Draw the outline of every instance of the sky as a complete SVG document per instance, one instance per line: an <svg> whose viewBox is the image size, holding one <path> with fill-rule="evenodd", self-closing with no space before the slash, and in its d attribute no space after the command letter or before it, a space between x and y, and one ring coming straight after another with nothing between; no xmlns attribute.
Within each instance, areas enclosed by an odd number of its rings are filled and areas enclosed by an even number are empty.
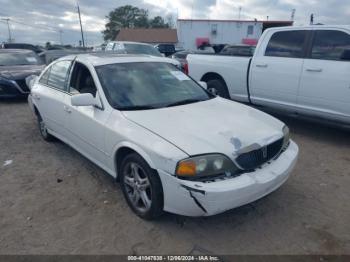
<svg viewBox="0 0 350 262"><path fill-rule="evenodd" d="M176 18L191 19L238 19L241 6L240 19L252 19L265 20L267 16L272 20L290 20L292 10L295 9L295 25L308 25L310 14L313 13L315 23L332 24L350 24L350 0L79 0L85 39L88 45L97 45L103 42L101 31L103 30L106 22L105 18L112 9L128 4L147 9L151 17L158 15L164 16L171 14ZM60 43L62 38L63 44L73 44L77 45L81 37L76 5L77 0L0 0L0 43L8 39L8 29L6 23L3 19L9 18L12 37L17 42L26 42L36 44L43 44L49 41L53 43Z"/></svg>

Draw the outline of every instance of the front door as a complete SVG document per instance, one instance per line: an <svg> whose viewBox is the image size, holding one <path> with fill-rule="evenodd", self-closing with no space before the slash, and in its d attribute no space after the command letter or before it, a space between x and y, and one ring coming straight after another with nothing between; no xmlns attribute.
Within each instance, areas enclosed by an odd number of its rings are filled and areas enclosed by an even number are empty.
<svg viewBox="0 0 350 262"><path fill-rule="evenodd" d="M254 104L280 107L287 108L289 107L295 109L297 102L297 97L301 72L303 65L307 39L308 31L302 30L288 30L290 31L275 32L268 36L268 40L266 46L261 46L252 61L250 73L251 77L250 82L250 91L251 99Z"/></svg>
<svg viewBox="0 0 350 262"><path fill-rule="evenodd" d="M106 110L92 106L72 106L70 102L66 104L69 109L69 117L67 118L66 127L69 132L69 139L76 148L88 157L92 159L102 166L105 166L107 159L105 151L105 132L104 125L109 114ZM72 96L83 93L91 93L93 96L98 98L98 94L95 82L89 69L81 63L75 62L71 78L69 91Z"/></svg>

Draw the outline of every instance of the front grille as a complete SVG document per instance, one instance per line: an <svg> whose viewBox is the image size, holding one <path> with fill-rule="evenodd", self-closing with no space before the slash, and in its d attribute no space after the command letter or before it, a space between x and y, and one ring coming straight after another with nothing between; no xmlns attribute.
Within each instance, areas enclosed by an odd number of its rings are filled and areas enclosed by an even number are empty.
<svg viewBox="0 0 350 262"><path fill-rule="evenodd" d="M27 85L25 80L16 80L16 82L20 88L21 88L23 92L30 92L30 91Z"/></svg>
<svg viewBox="0 0 350 262"><path fill-rule="evenodd" d="M280 139L266 146L259 149L255 150L239 155L236 159L237 164L242 168L246 170L251 170L256 168L262 165L267 162L273 158L281 151L283 144L283 138Z"/></svg>

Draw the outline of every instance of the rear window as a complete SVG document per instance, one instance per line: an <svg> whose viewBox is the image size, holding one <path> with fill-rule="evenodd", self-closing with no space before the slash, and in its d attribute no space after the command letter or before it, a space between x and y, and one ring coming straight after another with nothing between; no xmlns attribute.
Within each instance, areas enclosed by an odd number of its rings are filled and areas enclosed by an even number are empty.
<svg viewBox="0 0 350 262"><path fill-rule="evenodd" d="M128 54L143 54L155 56L161 57L162 56L160 52L158 51L152 46L137 44L124 44L125 49Z"/></svg>
<svg viewBox="0 0 350 262"><path fill-rule="evenodd" d="M186 59L188 54L190 53L186 52L178 52L180 53L175 53L174 56L176 58L182 59Z"/></svg>
<svg viewBox="0 0 350 262"><path fill-rule="evenodd" d="M227 46L229 47L226 47L220 52L221 54L237 56L253 56L254 50L256 48L248 46L248 47L231 46Z"/></svg>
<svg viewBox="0 0 350 262"><path fill-rule="evenodd" d="M304 55L304 46L306 38L306 31L302 30L296 30L294 31L289 31L277 32L273 34L269 42L265 51L265 56L281 57L298 58L302 58Z"/></svg>

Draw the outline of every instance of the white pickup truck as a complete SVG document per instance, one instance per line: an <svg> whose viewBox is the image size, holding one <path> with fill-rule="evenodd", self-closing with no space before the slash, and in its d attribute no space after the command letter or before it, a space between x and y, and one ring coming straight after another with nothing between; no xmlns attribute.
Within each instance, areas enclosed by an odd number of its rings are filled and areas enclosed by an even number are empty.
<svg viewBox="0 0 350 262"><path fill-rule="evenodd" d="M260 106L264 106L297 114L311 116L348 124L350 123L350 26L309 26L305 27L286 27L267 29L261 37L252 58L235 56L192 54L187 57L189 75L196 80L206 82L209 90L215 91L223 97Z"/></svg>

